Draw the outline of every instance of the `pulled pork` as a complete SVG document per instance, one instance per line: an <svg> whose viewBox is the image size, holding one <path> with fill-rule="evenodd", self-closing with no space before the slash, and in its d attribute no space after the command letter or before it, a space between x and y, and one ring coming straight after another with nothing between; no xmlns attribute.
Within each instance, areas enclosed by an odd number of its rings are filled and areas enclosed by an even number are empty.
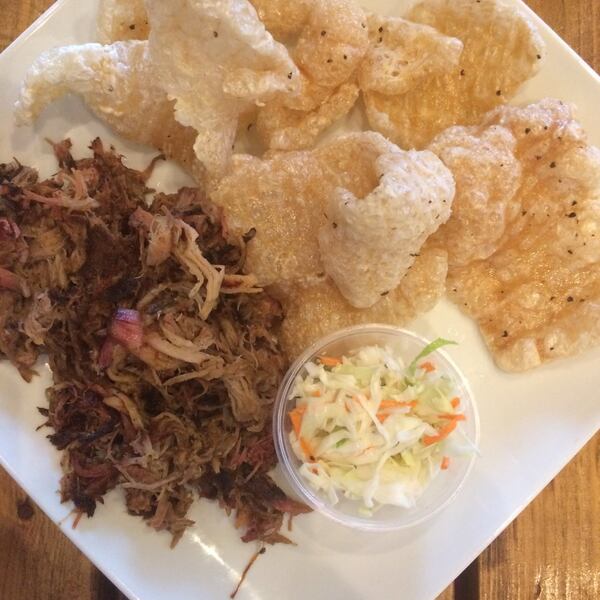
<svg viewBox="0 0 600 600"><path fill-rule="evenodd" d="M306 512L306 507L287 498L267 475L276 462L271 431L271 407L286 364L272 331L282 318L280 304L256 287L254 277L242 274L246 242L229 234L222 215L199 190L186 188L173 195L155 194L150 205L144 199L151 193L146 184L153 165L143 173L125 167L120 156L96 139L92 144L93 157L74 161L68 140L54 146L61 170L53 178L40 182L35 171L16 162L0 166L0 354L12 362L29 382L40 353L47 353L55 384L46 391L50 407L41 410L53 432L48 439L63 452L62 501L72 501L80 514L91 516L107 491L121 485L129 513L143 517L154 529L170 531L174 544L192 522L186 517L195 494L218 501L228 513L234 513L244 541L288 542L280 532L285 514Z"/></svg>

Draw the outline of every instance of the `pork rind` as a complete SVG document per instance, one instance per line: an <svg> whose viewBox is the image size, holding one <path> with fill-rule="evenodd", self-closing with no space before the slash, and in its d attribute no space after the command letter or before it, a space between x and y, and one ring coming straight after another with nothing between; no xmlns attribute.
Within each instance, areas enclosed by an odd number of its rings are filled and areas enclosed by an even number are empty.
<svg viewBox="0 0 600 600"><path fill-rule="evenodd" d="M340 137L314 150L280 153L265 161L254 157L236 155L230 172L212 194L213 201L224 208L229 227L241 235L255 228L257 234L248 245L247 270L255 274L262 286L277 284L286 285L294 283L311 284L323 280L324 271L318 239L318 231L329 222L326 213L329 200L339 189L358 198L366 198L379 184L379 171L375 162L382 155L401 151L377 132L363 132Z"/></svg>
<svg viewBox="0 0 600 600"><path fill-rule="evenodd" d="M370 43L369 48L359 70L359 83L362 90L389 95L403 94L412 90L424 79L450 72L458 65L463 48L462 42L458 39L444 35L432 27L411 22L401 18L370 15L368 21Z"/></svg>
<svg viewBox="0 0 600 600"><path fill-rule="evenodd" d="M335 89L350 78L362 60L368 48L368 35L366 15L354 0L320 0L314 3L307 22L300 35L293 53L294 60L313 83Z"/></svg>
<svg viewBox="0 0 600 600"><path fill-rule="evenodd" d="M240 236L252 230L255 237L248 243L246 269L256 275L260 286L269 286L285 300L313 287L315 291L331 288L337 290L331 299L336 308L339 303L352 315L355 309L346 301L331 281L327 283L322 251L317 235L322 228L333 228L332 216L328 214L330 198L342 194L358 205L361 201L375 207L376 229L381 228L381 213L407 233L404 246L387 244L378 260L385 266L380 275L394 274L383 282L371 280L369 270L363 274L377 295L376 301L390 292L390 306L400 301L392 293L421 250L421 246L426 235L421 228L435 227L448 217L454 188L452 177L447 169L430 153L405 153L374 131L345 135L313 151L280 153L267 160L236 155L231 173L224 178L212 196L214 202L223 207L229 228ZM362 239L356 244L374 247L368 228L360 232ZM435 277L436 287L443 286L447 261L445 250L440 250L435 256L443 256L443 276L440 285ZM393 239L402 239L399 231L392 231ZM396 265L387 266L396 261L404 271L398 273ZM343 272L338 268L339 281L345 281ZM388 232L379 230L382 240ZM330 242L325 235L324 243L327 248ZM384 228L394 226L386 222ZM334 248L332 255L339 256ZM375 189L375 195L368 199Z"/></svg>
<svg viewBox="0 0 600 600"><path fill-rule="evenodd" d="M515 151L520 161L524 164L525 168L535 168L543 155L559 150L565 152L571 145L585 142L586 136L581 126L572 116L571 107L560 100L552 98L546 98L524 107L502 106L486 114L482 121L482 127L498 125L511 131L517 143Z"/></svg>
<svg viewBox="0 0 600 600"><path fill-rule="evenodd" d="M317 0L250 0L251 4L255 7L259 17L274 38L280 40L286 40L299 34L308 19L312 7Z"/></svg>
<svg viewBox="0 0 600 600"><path fill-rule="evenodd" d="M98 15L97 30L98 42L105 44L110 44L117 41L136 40L144 40L148 38L149 30L148 19L144 0L101 0Z"/></svg>
<svg viewBox="0 0 600 600"><path fill-rule="evenodd" d="M194 148L197 157L214 180L220 178L227 170L237 129L239 117L254 106L282 94L295 94L299 88L298 71L284 46L275 41L258 18L256 11L247 0L147 0L146 4L151 28L150 39L150 51L157 78L170 97L175 100L176 119L183 125L192 127L199 133Z"/></svg>
<svg viewBox="0 0 600 600"><path fill-rule="evenodd" d="M283 153L268 160L239 155L234 156L230 173L222 179L217 189L210 195L213 201L224 208L229 228L241 235L253 230L257 233L247 246L246 271L256 275L261 286L270 285L280 281L295 280L311 281L318 279L318 274L322 272L317 241L317 231L323 220L323 208L326 197L325 176L322 166L314 154L310 152Z"/></svg>
<svg viewBox="0 0 600 600"><path fill-rule="evenodd" d="M316 84L311 80L300 70L300 90L298 94L291 96L287 96L281 99L281 104L287 108L297 111L309 112L317 108L327 100L331 96L333 89L326 86Z"/></svg>
<svg viewBox="0 0 600 600"><path fill-rule="evenodd" d="M475 124L485 112L510 99L524 82L538 71L545 53L545 46L537 30L525 14L502 0L425 0L413 8L407 16L409 20L431 26L443 34L460 39L465 44L459 63L451 72L423 79L409 91L403 94L388 95L377 92L365 92L365 102L367 116L371 126L405 148L423 148L439 133L450 126Z"/></svg>
<svg viewBox="0 0 600 600"><path fill-rule="evenodd" d="M498 365L506 371L524 371L556 358L574 355L600 343L600 150L588 145L579 126L570 119L568 108L557 101L546 101L526 108L504 107L487 116L485 120L492 125L500 123L510 128L518 142L516 153L523 166L522 184L518 192L520 215L506 230L499 248L490 258L450 270L448 282L451 296L467 314L475 318Z"/></svg>
<svg viewBox="0 0 600 600"><path fill-rule="evenodd" d="M277 153L274 157L264 160L249 156L235 155L230 174L222 179L217 189L211 195L214 202L224 208L229 227L241 235L255 228L257 234L247 246L246 271L256 274L261 286L277 284L286 285L296 282L307 284L321 281L324 276L318 241L318 233L321 226L326 223L325 209L329 198L337 187L345 188L358 196L365 196L377 186L378 180L374 163L378 155L398 149L378 133L366 132L340 137L320 148L310 151Z"/></svg>
<svg viewBox="0 0 600 600"><path fill-rule="evenodd" d="M230 174L222 179L216 191L212 193L212 201L224 208L229 227L240 236L254 228L257 233L247 247L246 271L256 274L261 286L277 284L286 285L294 282L311 283L322 280L324 273L318 242L318 231L326 221L325 210L329 196L337 186L350 190L356 195L364 196L376 187L378 180L374 166L377 156L396 147L377 133L359 133L341 137L320 148L310 151L280 153L267 160L246 156L235 155Z"/></svg>
<svg viewBox="0 0 600 600"><path fill-rule="evenodd" d="M344 327L364 323L386 323L399 326L405 325L420 314L432 309L444 294L447 269L447 258L444 251L426 246L398 287L379 299L371 308L363 309L353 307L345 300L330 279L311 286L293 286L281 295L286 314L281 333L281 340L285 351L290 359L294 359L307 347L321 337Z"/></svg>
<svg viewBox="0 0 600 600"><path fill-rule="evenodd" d="M348 114L358 99L359 89L355 83L345 83L330 95L315 109L306 111L288 108L284 102L272 102L259 111L256 124L259 137L266 147L275 150L292 150L305 149L314 146L319 135L334 123Z"/></svg>
<svg viewBox="0 0 600 600"><path fill-rule="evenodd" d="M396 288L414 261L426 239L448 220L455 191L453 175L432 152L401 151L395 150L376 157L374 165L379 181L376 188L365 197L358 197L345 188L336 188L329 198L326 209L327 223L319 231L319 244L325 271L334 281L344 297L353 307L364 308L372 306L386 293Z"/></svg>
<svg viewBox="0 0 600 600"><path fill-rule="evenodd" d="M456 126L448 129L436 137L429 147L451 171L456 181L456 191L450 220L440 228L434 237L435 241L447 249L450 266L458 266L489 257L497 249L508 225L520 214L520 203L517 192L521 183L521 164L515 155L517 144L515 137L509 130L501 126L465 127Z"/></svg>
<svg viewBox="0 0 600 600"><path fill-rule="evenodd" d="M262 142L267 148L275 150L297 150L314 146L320 134L334 123L348 114L358 98L359 90L355 80L355 73L367 50L368 40L366 17L361 8L352 0L319 0L311 3L310 10L292 54L300 69L300 89L297 95L290 95L268 104L258 112L257 132ZM297 9L304 11L305 4ZM269 10L277 11L273 5Z"/></svg>
<svg viewBox="0 0 600 600"><path fill-rule="evenodd" d="M19 124L32 124L46 106L69 93L80 95L92 111L122 136L135 142L150 145L159 149L168 157L177 160L198 180L202 180L204 173L192 150L196 132L191 128L182 126L174 119L173 104L157 84L149 58L148 43L143 41L128 41L106 46L91 44L53 49L42 54L28 71L16 107L15 115Z"/></svg>

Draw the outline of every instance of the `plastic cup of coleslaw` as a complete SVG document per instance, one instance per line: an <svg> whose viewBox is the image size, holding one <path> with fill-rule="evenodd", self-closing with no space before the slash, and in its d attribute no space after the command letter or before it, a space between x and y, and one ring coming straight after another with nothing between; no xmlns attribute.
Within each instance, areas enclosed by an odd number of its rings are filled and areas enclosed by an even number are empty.
<svg viewBox="0 0 600 600"><path fill-rule="evenodd" d="M343 356L367 346L391 347L408 365L431 341L407 330L385 325L374 324L351 327L326 336L309 347L291 366L282 382L275 403L273 421L273 432L276 451L283 472L293 491L301 501L340 524L364 531L390 531L402 529L420 524L443 510L458 494L473 467L479 442L479 417L469 385L457 366L443 349L438 349L427 358L435 362L437 369L452 380L456 393L461 399L461 410L467 419L460 423L461 434L474 450L451 458L450 467L434 476L413 507L409 508L388 504L381 505L370 515L365 515L361 500L346 498L343 493L338 493L339 501L333 505L324 492L315 490L299 471L302 462L295 454L289 437L293 427L288 414L295 408L294 385L296 379L306 374L305 365L321 356Z"/></svg>

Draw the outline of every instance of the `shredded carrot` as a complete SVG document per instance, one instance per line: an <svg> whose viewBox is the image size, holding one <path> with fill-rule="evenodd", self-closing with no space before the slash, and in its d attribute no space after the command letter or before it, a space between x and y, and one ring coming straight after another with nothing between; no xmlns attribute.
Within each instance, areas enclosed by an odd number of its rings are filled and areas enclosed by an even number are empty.
<svg viewBox="0 0 600 600"><path fill-rule="evenodd" d="M420 368L424 370L429 373L435 371L436 369L435 365L433 363L429 362L425 362L420 365Z"/></svg>
<svg viewBox="0 0 600 600"><path fill-rule="evenodd" d="M466 416L463 414L441 414L437 416L442 419L461 421L466 421Z"/></svg>
<svg viewBox="0 0 600 600"><path fill-rule="evenodd" d="M298 406L289 412L289 417L295 432L297 438L300 439L300 434L302 422L303 417L307 407L306 405L301 405L303 406Z"/></svg>
<svg viewBox="0 0 600 600"><path fill-rule="evenodd" d="M309 459L314 456L314 452L309 442L300 435L303 417L308 405L297 406L297 407L288 413L295 433L301 448Z"/></svg>
<svg viewBox="0 0 600 600"><path fill-rule="evenodd" d="M342 363L341 359L333 357L323 356L322 356L318 358L318 359L321 364L325 366L333 367L342 364Z"/></svg>
<svg viewBox="0 0 600 600"><path fill-rule="evenodd" d="M311 394L313 395L311 396L316 397L321 397L321 395L322 395L320 390L317 390Z"/></svg>
<svg viewBox="0 0 600 600"><path fill-rule="evenodd" d="M447 470L449 466L450 462L450 458L448 456L444 456L441 463L441 470Z"/></svg>
<svg viewBox="0 0 600 600"><path fill-rule="evenodd" d="M405 407L409 407L414 408L419 403L416 401L405 401L383 400L379 406L379 411L376 415L379 421L383 423L391 414L387 410L396 408Z"/></svg>
<svg viewBox="0 0 600 600"><path fill-rule="evenodd" d="M300 436L298 438L301 447L304 453L306 454L307 458L311 459L314 455L314 451L312 447L308 441L304 438Z"/></svg>
<svg viewBox="0 0 600 600"><path fill-rule="evenodd" d="M456 397L451 400L451 405L453 408L457 408L460 404L460 398Z"/></svg>
<svg viewBox="0 0 600 600"><path fill-rule="evenodd" d="M408 401L382 400L379 405L379 409L406 407L410 407L412 408L416 407L418 403L416 400Z"/></svg>
<svg viewBox="0 0 600 600"><path fill-rule="evenodd" d="M453 432L457 425L457 420L453 419L450 422L440 429L438 431L437 435L430 436L426 435L422 438L423 443L427 446L440 441L444 440L449 434Z"/></svg>

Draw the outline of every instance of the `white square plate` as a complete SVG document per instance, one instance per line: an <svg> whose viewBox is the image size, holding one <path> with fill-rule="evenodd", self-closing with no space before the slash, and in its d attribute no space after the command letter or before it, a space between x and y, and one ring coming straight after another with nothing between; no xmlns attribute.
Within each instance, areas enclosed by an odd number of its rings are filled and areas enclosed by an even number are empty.
<svg viewBox="0 0 600 600"><path fill-rule="evenodd" d="M461 345L450 351L472 384L481 414L481 457L455 502L429 523L404 532L387 534L359 534L334 525L316 513L295 520L292 536L298 545L273 547L256 563L241 591L239 599L382 599L402 597L412 600L429 600L441 592L506 526L584 445L599 428L600 348L575 359L561 361L524 375L506 375L495 368L474 324L447 301L411 325L414 330L428 337L441 336L459 341ZM229 519L213 503L197 502L190 515L196 522L174 551L169 550L169 535L156 533L137 519L127 516L119 491L111 493L92 520L82 520L76 531L65 518L71 508L60 504L57 489L61 473L58 454L36 428L42 420L35 407L44 404L43 388L50 381L48 372L28 386L8 364L0 364L0 462L76 545L130 597L146 600L227 598L255 547L241 543ZM56 165L44 137L56 140L71 136L79 156L96 135L116 144L132 166L141 167L155 152L118 140L75 99L67 99L49 107L34 129L15 129L11 112L24 72L40 52L53 46L93 41L97 0L61 0L0 56L0 159L7 161L13 156L48 175ZM600 145L600 120L597 116L600 78L530 10L548 45L548 60L539 75L527 84L518 99L519 103L553 95L578 105L577 114L593 143ZM185 176L172 165L161 165L152 184L164 190L186 182ZM369 9L401 15L409 1L362 0Z"/></svg>

